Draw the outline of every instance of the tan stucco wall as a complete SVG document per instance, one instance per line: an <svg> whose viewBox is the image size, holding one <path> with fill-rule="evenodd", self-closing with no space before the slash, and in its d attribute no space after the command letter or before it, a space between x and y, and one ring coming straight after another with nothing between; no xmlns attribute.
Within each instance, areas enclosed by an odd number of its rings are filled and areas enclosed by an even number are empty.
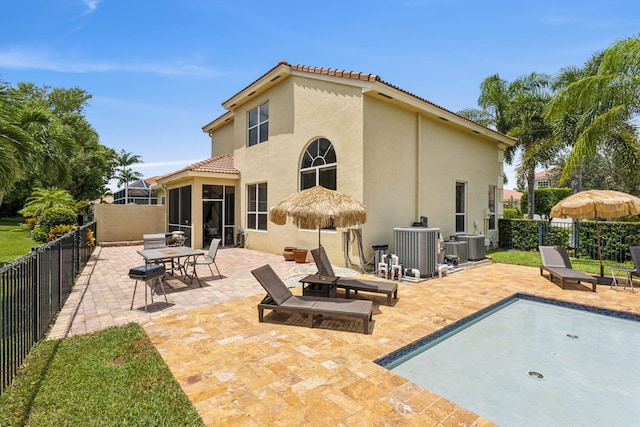
<svg viewBox="0 0 640 427"><path fill-rule="evenodd" d="M240 207L237 217L246 231L246 247L279 254L284 246L296 246L311 249L318 246L317 230L300 230L292 225L278 226L269 222L267 231L246 230L246 190L248 184L268 183L268 207L298 190L300 156L308 144L318 137L328 138L336 149L338 190L350 194L366 204L368 221L362 227L363 245L367 259L372 257L372 244L393 244L393 227L408 227L422 215L429 217L429 226L440 228L445 239L455 231L455 181L467 182L467 234L481 234L485 233L483 214L488 205L488 185L502 186L502 153L494 140L406 105L383 98L374 91L367 93L366 83L349 81L349 85L342 84L344 79L315 75L313 79L294 74L236 108L233 123L216 130L212 138L220 146L234 145L234 164L241 174L238 196ZM252 147L246 147L247 112L267 101L270 109L269 140ZM343 265L343 230L322 232L322 241L332 262ZM352 242L350 254L352 261L357 261L356 242ZM473 225L475 218L480 222L476 230Z"/></svg>
<svg viewBox="0 0 640 427"><path fill-rule="evenodd" d="M439 228L445 240L455 232L455 194L456 182L465 182L467 186L467 211L466 234L485 234L483 213L488 206L488 185L499 185L502 172L501 156L495 142L485 137L451 124L439 118L402 108L373 96L365 96L365 197L364 202L367 206L368 220L363 234L365 250L370 249L372 244L388 244L393 251L393 227L408 227L422 216L428 216L429 227ZM477 218L479 227L474 228L474 222Z"/></svg>
<svg viewBox="0 0 640 427"><path fill-rule="evenodd" d="M97 222L97 243L106 242L133 241L142 240L144 234L161 233L165 232L166 228L164 217L164 206L160 205L139 205L131 204L127 205L105 204L97 204L93 206L94 212L94 217Z"/></svg>
<svg viewBox="0 0 640 427"><path fill-rule="evenodd" d="M280 200L298 190L300 159L308 144L319 137L327 138L333 143L338 160L337 180L339 189L361 200L362 196L362 132L361 125L362 109L361 92L358 88L293 76L236 110L234 164L241 173L241 220L247 234L246 246L279 254L284 247L289 245L310 249L318 246L318 230L300 230L290 224L279 226L269 222L267 231L246 230L246 189L248 184L268 182L268 206L272 206ZM246 148L246 112L269 100L270 116L269 141ZM322 231L322 243L329 253L342 252L342 233L338 231Z"/></svg>
<svg viewBox="0 0 640 427"><path fill-rule="evenodd" d="M230 119L227 123L210 135L211 139L211 157L222 154L232 154L234 150L234 120Z"/></svg>

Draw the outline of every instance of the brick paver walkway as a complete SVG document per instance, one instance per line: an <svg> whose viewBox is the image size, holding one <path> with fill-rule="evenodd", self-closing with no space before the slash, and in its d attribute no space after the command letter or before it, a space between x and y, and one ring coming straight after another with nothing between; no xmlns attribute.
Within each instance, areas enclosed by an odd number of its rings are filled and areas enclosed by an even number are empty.
<svg viewBox="0 0 640 427"><path fill-rule="evenodd" d="M161 297L150 313L143 312L144 296L139 294L133 310L129 310L134 281L127 277L128 269L141 263L135 247L98 248L64 308L50 337L89 332L134 321L141 323L176 379L207 425L269 426L274 425L314 426L319 425L362 426L378 425L453 426L492 426L490 421L374 363L376 359L515 293L521 292L555 299L634 313L640 312L640 293L600 286L596 294L583 285L570 285L564 290L540 275L537 268L499 264L491 264L419 283L399 282L399 298L391 307L381 304L385 296L366 297L374 300L373 321L368 335L361 333L361 322L320 318L308 329L305 316L271 312L259 324L256 306L264 293L249 271L268 262L282 278L290 277L294 285L301 270L314 267L285 262L281 255L266 254L245 249L225 249L218 252L218 263L224 279L213 279L206 266L197 270L206 282L203 288L185 285L174 279L168 280L175 288L168 292L169 306ZM293 294L301 293L298 285ZM497 390L497 394L511 391Z"/></svg>

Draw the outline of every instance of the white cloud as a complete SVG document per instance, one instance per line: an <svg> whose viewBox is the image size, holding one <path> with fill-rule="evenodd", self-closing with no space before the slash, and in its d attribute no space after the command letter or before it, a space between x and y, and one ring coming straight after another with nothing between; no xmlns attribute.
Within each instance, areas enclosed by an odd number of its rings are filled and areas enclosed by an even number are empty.
<svg viewBox="0 0 640 427"><path fill-rule="evenodd" d="M88 9L84 14L85 15L89 14L93 12L97 9L98 4L101 3L102 0L83 0Z"/></svg>
<svg viewBox="0 0 640 427"><path fill-rule="evenodd" d="M0 67L12 69L22 69L41 70L71 73L90 73L121 72L142 73L173 76L216 77L222 74L211 68L192 64L178 60L165 60L158 62L133 62L129 63L123 62L113 62L95 61L72 58L65 58L51 54L45 50L34 48L29 49L16 48L0 51Z"/></svg>

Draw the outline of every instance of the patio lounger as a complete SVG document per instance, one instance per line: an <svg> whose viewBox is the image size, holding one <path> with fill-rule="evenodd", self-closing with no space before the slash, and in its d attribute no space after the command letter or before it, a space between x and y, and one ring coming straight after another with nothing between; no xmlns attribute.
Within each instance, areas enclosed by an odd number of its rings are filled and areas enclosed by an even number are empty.
<svg viewBox="0 0 640 427"><path fill-rule="evenodd" d="M398 289L397 283L393 283L382 281L339 277L337 283L337 287L345 289L347 299L352 289L356 294L360 291L367 292L378 293L387 295L387 305L391 305L391 297L398 299ZM320 247L311 251L311 253L317 266L319 275L335 276L335 273L323 247Z"/></svg>
<svg viewBox="0 0 640 427"><path fill-rule="evenodd" d="M372 302L361 300L344 300L331 298L304 296L294 296L283 282L268 264L251 271L252 273L268 294L258 305L259 322L263 322L263 313L265 309L282 312L307 314L309 319L309 327L313 327L314 316L321 315L352 319L361 319L363 323L363 333L368 334L369 323L372 319Z"/></svg>
<svg viewBox="0 0 640 427"><path fill-rule="evenodd" d="M540 274L544 276L543 272L547 271L549 275L549 280L553 282L553 278L556 277L560 280L560 286L565 289L565 281L575 281L580 284L582 282L591 283L593 292L596 292L597 278L573 269L570 262L566 249L561 247L543 246L539 246L539 250L542 260L542 264L540 267Z"/></svg>
<svg viewBox="0 0 640 427"><path fill-rule="evenodd" d="M630 251L632 260L633 261L635 270L631 272L631 276L640 277L640 246L631 246L629 247ZM632 288L633 288L633 284L631 283Z"/></svg>

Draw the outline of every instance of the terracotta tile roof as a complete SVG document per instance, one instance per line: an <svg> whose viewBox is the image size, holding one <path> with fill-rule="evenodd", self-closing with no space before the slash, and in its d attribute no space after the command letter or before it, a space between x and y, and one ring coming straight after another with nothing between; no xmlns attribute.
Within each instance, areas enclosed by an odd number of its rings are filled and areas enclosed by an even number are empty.
<svg viewBox="0 0 640 427"><path fill-rule="evenodd" d="M282 64L289 65L292 70L301 71L325 75L348 78L359 80L370 81L380 81L378 75L359 72L340 70L329 68L322 68L310 66L300 65L290 65L283 61L278 64Z"/></svg>
<svg viewBox="0 0 640 427"><path fill-rule="evenodd" d="M234 166L233 157L227 154L221 154L195 163L177 171L169 173L158 178L160 179L175 175L179 173L188 171L230 174L239 175L240 173Z"/></svg>
<svg viewBox="0 0 640 427"><path fill-rule="evenodd" d="M503 200L508 200L512 198L513 196L514 201L516 200L520 200L522 196L522 193L514 190L504 189L503 190Z"/></svg>
<svg viewBox="0 0 640 427"><path fill-rule="evenodd" d="M364 81L378 82L435 107L441 110L461 118L470 123L484 127L492 132L500 135L504 134L473 121L439 105L390 83L383 80L376 74L365 73L359 72L317 67L302 65L292 65L284 60L280 60L277 65L268 70L268 71L236 93L221 104L223 105L241 93L249 87L258 82L277 68L284 65L295 71L300 71L318 74L352 79ZM515 140L515 138L509 137L510 138Z"/></svg>

